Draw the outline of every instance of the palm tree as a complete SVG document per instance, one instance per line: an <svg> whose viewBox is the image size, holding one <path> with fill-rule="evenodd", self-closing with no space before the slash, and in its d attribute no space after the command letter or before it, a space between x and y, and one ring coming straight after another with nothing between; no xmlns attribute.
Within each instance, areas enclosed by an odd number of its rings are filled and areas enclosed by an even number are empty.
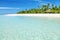
<svg viewBox="0 0 60 40"><path fill-rule="evenodd" d="M56 5L54 8L56 11L58 9Z"/></svg>
<svg viewBox="0 0 60 40"><path fill-rule="evenodd" d="M60 10L60 6L59 5L58 10Z"/></svg>
<svg viewBox="0 0 60 40"><path fill-rule="evenodd" d="M58 13L60 13L60 6L58 6Z"/></svg>
<svg viewBox="0 0 60 40"><path fill-rule="evenodd" d="M47 7L48 10L50 5L50 4L48 2Z"/></svg>
<svg viewBox="0 0 60 40"><path fill-rule="evenodd" d="M27 13L27 9L25 9L25 13Z"/></svg>
<svg viewBox="0 0 60 40"><path fill-rule="evenodd" d="M47 5L44 5L43 3L42 7L42 11L46 11L47 9Z"/></svg>
<svg viewBox="0 0 60 40"><path fill-rule="evenodd" d="M53 3L52 6L52 10L54 10L55 5Z"/></svg>

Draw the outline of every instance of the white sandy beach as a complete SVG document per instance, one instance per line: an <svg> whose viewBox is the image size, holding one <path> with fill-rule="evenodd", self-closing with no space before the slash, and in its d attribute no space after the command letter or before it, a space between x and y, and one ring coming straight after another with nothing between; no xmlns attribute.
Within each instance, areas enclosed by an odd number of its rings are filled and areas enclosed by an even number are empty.
<svg viewBox="0 0 60 40"><path fill-rule="evenodd" d="M60 18L60 14L7 14L4 16L34 16L41 17L45 17L56 18Z"/></svg>

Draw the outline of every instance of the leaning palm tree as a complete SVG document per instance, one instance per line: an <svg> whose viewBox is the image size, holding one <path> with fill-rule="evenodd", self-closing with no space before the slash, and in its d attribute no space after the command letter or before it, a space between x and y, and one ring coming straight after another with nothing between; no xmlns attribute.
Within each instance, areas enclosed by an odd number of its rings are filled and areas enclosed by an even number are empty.
<svg viewBox="0 0 60 40"><path fill-rule="evenodd" d="M38 0L38 10L37 8L39 14L40 10L40 0Z"/></svg>

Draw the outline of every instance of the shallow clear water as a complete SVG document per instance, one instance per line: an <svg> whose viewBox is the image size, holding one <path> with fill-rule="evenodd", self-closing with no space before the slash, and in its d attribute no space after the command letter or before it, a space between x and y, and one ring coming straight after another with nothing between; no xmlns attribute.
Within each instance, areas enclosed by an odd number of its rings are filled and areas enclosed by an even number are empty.
<svg viewBox="0 0 60 40"><path fill-rule="evenodd" d="M0 40L60 40L60 19L56 18L46 18L38 17L34 17L20 16L6 16L0 15Z"/></svg>

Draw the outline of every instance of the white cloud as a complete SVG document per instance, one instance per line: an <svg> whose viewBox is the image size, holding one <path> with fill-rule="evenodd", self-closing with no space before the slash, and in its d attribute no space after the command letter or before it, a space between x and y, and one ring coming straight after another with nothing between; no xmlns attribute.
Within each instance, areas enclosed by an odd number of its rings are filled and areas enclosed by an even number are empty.
<svg viewBox="0 0 60 40"><path fill-rule="evenodd" d="M44 1L41 0L34 0L32 1L39 2L39 3Z"/></svg>
<svg viewBox="0 0 60 40"><path fill-rule="evenodd" d="M41 0L32 0L35 1L40 1L41 3Z"/></svg>
<svg viewBox="0 0 60 40"><path fill-rule="evenodd" d="M0 9L19 9L21 8L17 8L7 7L0 7Z"/></svg>

